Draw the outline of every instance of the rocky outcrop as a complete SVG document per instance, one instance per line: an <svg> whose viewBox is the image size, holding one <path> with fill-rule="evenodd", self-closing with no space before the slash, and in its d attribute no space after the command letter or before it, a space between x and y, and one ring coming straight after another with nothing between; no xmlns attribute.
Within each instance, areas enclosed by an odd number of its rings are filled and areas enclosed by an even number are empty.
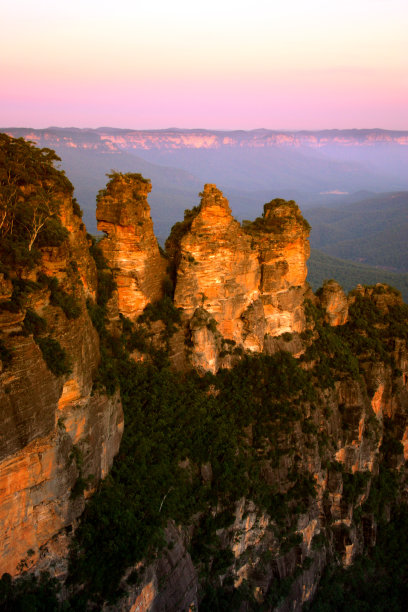
<svg viewBox="0 0 408 612"><path fill-rule="evenodd" d="M137 174L124 174L114 173L106 188L98 194L96 215L98 223L98 229L107 235L99 244L110 268L113 272L113 277L117 285L117 294L115 298L119 312L133 321L142 313L147 304L159 300L163 295L163 282L165 277L166 263L159 251L159 247L154 233L147 196L151 189L150 181Z"/></svg>
<svg viewBox="0 0 408 612"><path fill-rule="evenodd" d="M174 612L198 610L198 600L199 578L187 548L186 538L181 528L177 528L174 523L170 523L164 533L167 545L159 559L144 571L139 585L131 589L127 588L128 594L114 609L127 610L134 612ZM113 612L112 608L107 607L106 612ZM122 586L126 588L126 581Z"/></svg>
<svg viewBox="0 0 408 612"><path fill-rule="evenodd" d="M301 333L305 328L303 302L308 289L306 283L306 260L309 255L308 226L295 203L282 200L275 200L265 205L263 217L252 223L245 221L242 227L232 216L228 202L215 185L206 184L203 191L200 206L186 213L184 221L175 225L166 245L173 266L175 285L174 302L188 321L192 345L192 365L215 372L223 361L223 353L230 353L234 348L253 352L272 351L274 344L268 340L284 334ZM229 344L229 351L225 348L224 340Z"/></svg>
<svg viewBox="0 0 408 612"><path fill-rule="evenodd" d="M91 322L85 303L86 298L96 296L97 278L95 263L90 255L86 231L78 214L74 214L72 198L64 193L53 193L59 200L59 218L70 234L57 246L40 246L40 261L33 267L16 267L0 279L0 338L3 351L0 372L0 403L2 410L0 429L0 519L2 525L0 543L0 575L4 572L14 574L36 563L49 544L83 512L85 498L108 472L118 450L123 429L123 414L119 396L108 397L102 393L93 392L93 382L99 363L99 337Z"/></svg>
<svg viewBox="0 0 408 612"><path fill-rule="evenodd" d="M343 325L347 322L348 314L348 303L347 298L341 286L334 280L324 281L323 287L319 291L318 297L319 297L320 304L325 312L325 319L328 324L332 326Z"/></svg>
<svg viewBox="0 0 408 612"><path fill-rule="evenodd" d="M350 293L349 300L350 304L353 304L358 296L365 298L369 298L378 310L384 314L388 314L391 308L395 306L399 306L403 304L401 293L397 290L387 285L378 282L375 286L365 286L359 285Z"/></svg>
<svg viewBox="0 0 408 612"><path fill-rule="evenodd" d="M307 270L306 263L310 253L308 238L310 227L304 218L295 202L276 199L265 205L263 216L251 224L246 224L246 229L253 238L253 244L258 253L261 266L261 274L260 293L266 321L266 333L272 336L277 336L283 333L302 332L305 328L305 318L303 308L304 297L307 290L306 282Z"/></svg>
<svg viewBox="0 0 408 612"><path fill-rule="evenodd" d="M1 524L0 573L48 569L62 579L67 570L68 527L74 525L99 480L107 475L122 438L123 416L119 395L108 396L93 384L100 359L100 339L91 322L85 302L93 315L119 320L119 312L132 320L116 325L120 340L103 329L102 340L109 359L108 376L117 366L130 367L129 357L150 363L136 385L135 404L127 406L131 432L140 427L150 407L153 418L142 444L157 434L156 474L147 471L135 487L131 475L138 470L136 454L123 452L120 461L132 458L124 471L133 488L121 480L126 499L145 490L141 523L146 523L154 543L121 558L139 562L122 576L121 602L112 606L98 599L101 609L143 611L196 610L202 601L239 595L229 609L243 609L248 598L267 610L299 610L312 598L327 560L335 556L345 566L375 541L380 496L390 492L390 481L380 495L378 476L384 464L401 475L401 495L406 493L404 462L408 457L408 357L405 313L399 294L383 285L357 288L347 301L338 283L329 280L315 298L306 285L309 227L295 203L277 199L265 205L262 218L240 224L232 217L228 202L214 185L205 185L200 205L186 214L184 221L175 226L166 245L175 303L169 297L171 286L154 234L147 199L151 184L140 176L115 174L98 199L98 227L108 235L100 243L118 289L106 306L92 302L98 294L98 277L84 228L68 194L59 193L61 222L70 232L57 246L41 245L36 263L0 272L0 516ZM167 368L167 356L181 369L194 368L202 372L232 367L247 353L273 353L283 350L303 358L298 363L284 352L275 358L243 361L241 388L236 377L226 386L226 370L218 377L198 377L188 390L196 391L197 408L183 394L179 399ZM198 453L186 442L180 414L201 425ZM173 452L161 452L160 439L170 439L177 427L182 434L174 452L176 471L167 464ZM147 521L150 488L178 474L150 508L154 521ZM178 514L181 525L173 523L175 505L182 496L197 500ZM171 393L158 392L157 380L165 380ZM227 391L229 402L218 405L214 399ZM362 299L361 317L352 314L355 303ZM254 361L263 366L244 378ZM169 515L162 507L170 493ZM351 342L347 323L354 316ZM211 447L216 430L224 435ZM153 392L147 391L149 377L155 381ZM386 318L398 308L398 319ZM164 536L162 548L155 526ZM306 319L305 298L311 298ZM362 347L356 363L355 346Z"/></svg>

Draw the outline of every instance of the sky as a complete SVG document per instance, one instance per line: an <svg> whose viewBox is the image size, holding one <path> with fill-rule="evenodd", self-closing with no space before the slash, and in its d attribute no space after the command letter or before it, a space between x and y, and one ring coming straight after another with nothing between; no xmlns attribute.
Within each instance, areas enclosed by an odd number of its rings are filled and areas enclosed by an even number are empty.
<svg viewBox="0 0 408 612"><path fill-rule="evenodd" d="M408 0L250 0L195 0L113 0L0 0L2 31L0 42L0 126L44 128L50 126L98 127L103 126L143 129L174 127L220 129L292 129L363 128L408 129Z"/></svg>

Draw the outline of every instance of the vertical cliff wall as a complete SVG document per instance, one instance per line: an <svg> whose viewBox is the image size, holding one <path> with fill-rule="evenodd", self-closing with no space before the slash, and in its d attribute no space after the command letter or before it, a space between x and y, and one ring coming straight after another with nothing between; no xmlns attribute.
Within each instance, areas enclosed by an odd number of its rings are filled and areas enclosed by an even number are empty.
<svg viewBox="0 0 408 612"><path fill-rule="evenodd" d="M96 213L99 230L105 232L106 236L99 244L110 268L113 272L113 277L117 285L117 307L120 313L133 320L142 313L147 304L159 300L163 295L163 281L165 276L166 264L164 258L160 255L158 243L154 233L147 196L151 189L150 181L137 174L124 174L114 173L105 190L101 191L98 196Z"/></svg>
<svg viewBox="0 0 408 612"><path fill-rule="evenodd" d="M26 144L15 145L3 142L11 169L7 181L0 184L0 201L3 206L7 194L17 194L12 202L14 218L9 230L0 234L1 272L0 279L0 524L0 572L15 573L36 562L51 540L80 515L84 507L84 498L108 472L118 450L123 428L123 413L118 396L110 397L93 391L93 380L99 364L99 337L90 320L85 299L96 297L97 277L95 263L89 253L88 240L78 207L72 200L72 188L63 175L49 165L45 170L40 157L30 175L30 162L16 164L15 150L23 159L30 160L33 148ZM51 199L56 212L29 251L27 247L28 234L41 210L48 209ZM45 193L50 200L42 200L40 211L35 208ZM31 221L26 231L24 223L26 216Z"/></svg>

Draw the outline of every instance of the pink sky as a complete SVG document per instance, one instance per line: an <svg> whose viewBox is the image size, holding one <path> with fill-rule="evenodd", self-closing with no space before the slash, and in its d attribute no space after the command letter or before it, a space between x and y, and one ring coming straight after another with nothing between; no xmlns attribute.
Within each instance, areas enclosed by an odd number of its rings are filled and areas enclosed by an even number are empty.
<svg viewBox="0 0 408 612"><path fill-rule="evenodd" d="M0 125L42 127L53 125L87 127L109 126L135 128L191 127L245 129L261 127L281 129L368 128L408 129L408 5L405 0L343 0L341 4L318 0L303 0L236 2L208 0L201 4L178 0L171 2L152 0L145 8L132 0L117 0L115 4L102 0L64 1L16 0L2 11L2 37L0 41Z"/></svg>

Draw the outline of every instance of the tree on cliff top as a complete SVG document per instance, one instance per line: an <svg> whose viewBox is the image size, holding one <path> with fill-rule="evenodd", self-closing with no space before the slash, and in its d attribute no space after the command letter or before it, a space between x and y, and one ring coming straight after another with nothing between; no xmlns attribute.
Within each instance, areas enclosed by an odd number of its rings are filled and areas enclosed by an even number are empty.
<svg viewBox="0 0 408 612"><path fill-rule="evenodd" d="M50 149L46 148L40 149L30 142L26 142L23 138L14 139L5 134L0 134L0 241L10 250L18 243L20 248L26 248L30 253L40 234L47 231L55 239L61 238L64 233L63 229L57 218L59 211L59 202L62 195L72 196L73 187L63 172L53 165L61 159Z"/></svg>

